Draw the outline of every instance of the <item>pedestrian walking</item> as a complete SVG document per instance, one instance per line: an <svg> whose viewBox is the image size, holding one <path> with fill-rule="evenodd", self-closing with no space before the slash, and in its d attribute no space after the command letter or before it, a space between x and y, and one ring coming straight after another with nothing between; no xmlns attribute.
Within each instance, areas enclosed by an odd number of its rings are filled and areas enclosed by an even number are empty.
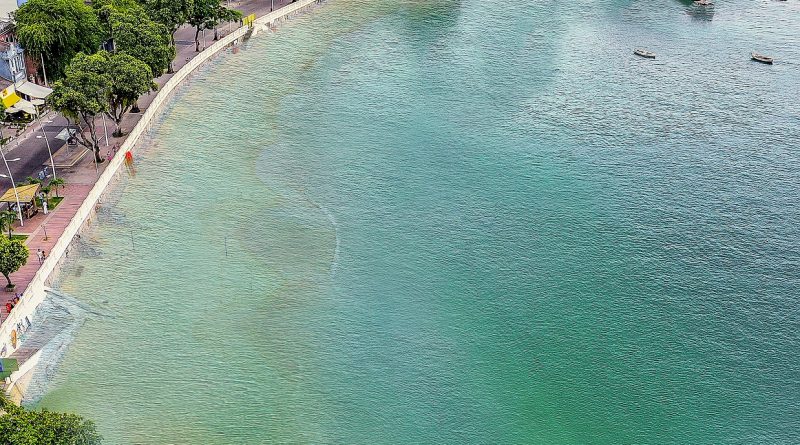
<svg viewBox="0 0 800 445"><path fill-rule="evenodd" d="M42 261L44 261L47 257L46 251L43 250L41 251L42 255Z"/></svg>
<svg viewBox="0 0 800 445"><path fill-rule="evenodd" d="M38 249L36 254L40 265L42 264L44 259L42 250L40 249Z"/></svg>

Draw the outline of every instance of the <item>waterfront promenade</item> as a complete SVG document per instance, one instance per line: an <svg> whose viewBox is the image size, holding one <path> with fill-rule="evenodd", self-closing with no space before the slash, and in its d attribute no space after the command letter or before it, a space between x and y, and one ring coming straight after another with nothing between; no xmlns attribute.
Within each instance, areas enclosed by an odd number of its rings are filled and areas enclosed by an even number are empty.
<svg viewBox="0 0 800 445"><path fill-rule="evenodd" d="M14 293L22 295L35 275L40 265L37 255L39 249L48 253L64 231L89 193L98 177L106 167L106 162L96 165L91 154L87 154L73 167L57 171L57 176L64 178L67 184L59 193L65 198L56 209L45 215L41 212L21 226L17 222L14 226L14 233L27 235L26 243L30 252L27 264L10 276L16 287ZM45 164L49 165L49 156L39 123L32 125L5 149L7 157L21 159L9 164L16 183L28 176L34 176ZM172 67L176 71L191 61L197 54L194 43L194 28L184 24L175 34L176 54ZM227 6L241 11L244 16L254 14L259 17L270 12L273 5L276 10L289 4L290 0L246 0L238 2L232 1ZM51 111L43 116L43 129L51 143L55 142L55 136L68 124L65 118ZM140 113L130 113L123 118L122 127L125 133L135 126L151 103L156 93L151 93L140 98L138 104L141 109ZM116 138L112 136L111 122L107 120L109 140L105 139L102 122L100 118L97 125L101 138L101 153L104 157L110 147L122 145L127 136ZM201 51L212 44L214 35L213 30L208 30L201 38ZM9 315L5 308L5 302L13 297L13 293L4 293L0 315L0 325ZM240 26L236 23L222 25L218 30L220 39ZM165 74L155 80L160 88L175 74ZM54 143L53 150L58 148ZM11 185L6 181L5 186Z"/></svg>

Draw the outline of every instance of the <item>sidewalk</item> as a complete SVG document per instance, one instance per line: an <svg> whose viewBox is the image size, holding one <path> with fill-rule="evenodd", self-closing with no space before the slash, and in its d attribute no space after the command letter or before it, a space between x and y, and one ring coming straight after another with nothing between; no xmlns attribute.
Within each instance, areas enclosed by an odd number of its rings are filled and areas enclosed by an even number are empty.
<svg viewBox="0 0 800 445"><path fill-rule="evenodd" d="M16 286L15 293L22 294L39 268L39 263L36 253L40 248L49 254L50 248L57 241L88 194L97 178L107 166L105 162L95 166L93 155L88 154L72 168L57 171L55 175L65 179L66 185L59 193L65 199L47 215L40 213L20 226L17 221L12 231L16 234L27 234L26 244L31 252L27 264L10 276ZM38 122L27 128L18 140L13 141L3 149L8 159L21 158L8 164L16 182L23 182L27 176L35 177L44 165L49 165L49 153ZM194 29L185 24L175 33L176 51L173 67L176 72L197 54L194 42ZM54 154L64 142L54 138L67 124L67 119L52 112L42 116L44 131ZM240 10L244 16L254 14L259 17L270 12L271 0L245 0L226 3L230 8ZM106 117L107 131L109 138L106 142L102 119L96 120L101 142L101 154L104 159L108 147L121 146L126 137L116 138L112 136L114 124ZM125 133L132 129L141 118L141 113L127 113L120 125ZM5 304L14 294L0 291L0 324L8 317ZM143 113L155 98L155 92L139 98L138 104ZM230 27L223 25L218 32L220 38L239 27L233 22ZM154 80L161 88L174 74L165 74ZM275 10L292 3L290 0L274 0ZM213 44L213 30L206 31L206 46ZM4 190L11 185L8 179L0 179L0 185ZM201 51L205 49L201 33ZM6 167L0 163L0 174ZM46 230L47 240L43 239Z"/></svg>

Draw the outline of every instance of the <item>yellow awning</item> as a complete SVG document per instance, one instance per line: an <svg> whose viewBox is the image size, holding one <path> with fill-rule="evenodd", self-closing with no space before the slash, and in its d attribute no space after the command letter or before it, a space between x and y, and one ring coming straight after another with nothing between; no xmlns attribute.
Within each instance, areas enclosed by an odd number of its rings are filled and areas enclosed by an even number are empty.
<svg viewBox="0 0 800 445"><path fill-rule="evenodd" d="M33 200L40 187L39 183L21 186L16 187L16 195L15 194L14 188L7 190L0 198L0 202L4 202L16 203L18 194L20 204L21 203L26 203Z"/></svg>
<svg viewBox="0 0 800 445"><path fill-rule="evenodd" d="M34 105L30 102L24 99L18 99L14 105L6 108L6 113L13 114L22 111L28 114L32 115L36 115L37 111Z"/></svg>
<svg viewBox="0 0 800 445"><path fill-rule="evenodd" d="M11 86L1 91L3 92L0 95L2 98L2 102L5 108L9 108L22 99L18 96L17 96L13 87Z"/></svg>

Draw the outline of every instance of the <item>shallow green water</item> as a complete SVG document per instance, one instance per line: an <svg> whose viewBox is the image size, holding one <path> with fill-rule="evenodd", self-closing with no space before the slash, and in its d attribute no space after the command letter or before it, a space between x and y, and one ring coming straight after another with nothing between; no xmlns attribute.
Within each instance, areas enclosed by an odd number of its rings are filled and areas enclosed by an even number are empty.
<svg viewBox="0 0 800 445"><path fill-rule="evenodd" d="M692 443L800 443L800 388L798 296L800 84L800 6L795 2L718 1L713 14L679 1L518 2L499 5L474 1L336 1L199 71L137 158L137 172L105 207L97 227L60 287L113 315L91 318L79 331L39 405L93 417L109 443L179 444L286 443ZM776 56L774 67L749 62L752 49ZM637 59L630 53L640 45L659 53L655 61Z"/></svg>

